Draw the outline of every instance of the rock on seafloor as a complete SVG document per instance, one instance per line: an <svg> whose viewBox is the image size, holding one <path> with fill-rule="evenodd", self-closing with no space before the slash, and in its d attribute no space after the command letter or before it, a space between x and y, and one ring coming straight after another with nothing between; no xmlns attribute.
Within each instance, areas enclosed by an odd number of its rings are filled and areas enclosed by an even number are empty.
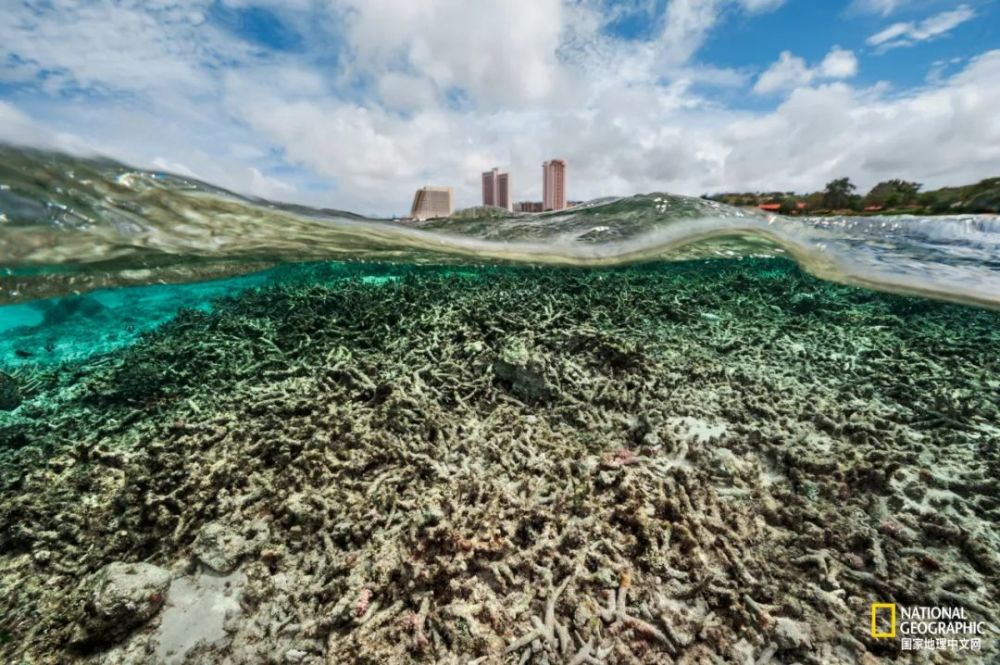
<svg viewBox="0 0 1000 665"><path fill-rule="evenodd" d="M7 373L0 372L0 411L11 411L20 406L22 400L20 390L15 379Z"/></svg>
<svg viewBox="0 0 1000 665"><path fill-rule="evenodd" d="M83 610L83 617L78 621L75 641L79 644L109 644L121 638L133 629L154 617L163 605L171 578L170 572L153 564L113 562L109 564L94 574L88 585L87 601Z"/></svg>
<svg viewBox="0 0 1000 665"><path fill-rule="evenodd" d="M509 384L515 394L532 401L543 401L552 395L552 388L545 376L545 364L544 359L538 351L532 348L522 339L513 339L507 341L494 364L494 371L500 380Z"/></svg>
<svg viewBox="0 0 1000 665"><path fill-rule="evenodd" d="M254 549L258 542L267 538L267 527L261 523L251 524L246 533L242 533L235 527L216 522L205 525L199 533L194 545L194 553L198 561L219 574L227 574L235 570L244 556Z"/></svg>

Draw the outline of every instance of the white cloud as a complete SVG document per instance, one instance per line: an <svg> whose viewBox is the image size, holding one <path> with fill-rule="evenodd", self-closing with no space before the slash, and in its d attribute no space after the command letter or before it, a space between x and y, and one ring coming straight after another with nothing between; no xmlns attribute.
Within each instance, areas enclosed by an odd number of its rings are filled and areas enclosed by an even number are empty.
<svg viewBox="0 0 1000 665"><path fill-rule="evenodd" d="M735 146L727 158L722 180L730 185L811 189L836 176L847 175L864 188L888 177L904 177L936 186L969 182L996 173L1000 165L1000 123L996 123L994 110L1000 102L1000 50L986 53L937 88L924 89L909 95L887 97L879 90L856 90L843 83L797 90L775 112L733 122L726 129L724 141ZM760 155L767 155L767 166L762 166Z"/></svg>
<svg viewBox="0 0 1000 665"><path fill-rule="evenodd" d="M555 56L563 23L562 4L559 0L511 0L501 3L472 3L462 0L340 0L347 17L350 44L360 66L369 69L393 68L396 63L423 73L427 84L442 92L457 87L482 100L497 103L507 101L537 101L553 93L559 85L561 72Z"/></svg>
<svg viewBox="0 0 1000 665"><path fill-rule="evenodd" d="M542 160L558 156L568 159L571 198L663 190L694 194L725 189L813 189L834 177L849 175L863 187L892 176L939 184L962 182L1000 172L1000 132L994 114L1000 103L1000 51L940 69L926 89L888 93L882 88L859 89L847 83L859 68L854 53L836 46L814 63L786 51L753 82L748 71L717 67L698 59L703 43L733 15L773 10L782 3L762 0L672 0L663 14L646 0L511 0L507 3L473 3L456 0L297 0L295 7L275 0L226 0L227 6L265 6L321 46L334 45L315 59L299 52L272 52L213 25L207 0L157 0L154 8L137 0L61 1L59 12L20 5L0 27L0 63L17 53L16 70L4 72L15 85L40 82L26 93L0 103L0 138L66 149L90 149L139 165L187 173L236 191L376 214L403 213L416 187L426 184L454 185L459 206L477 204L480 172L496 164L512 169L516 200L540 198ZM750 89L760 93L787 92L776 109L752 111L728 109L722 101ZM619 38L605 28L624 13L650 19L648 34ZM709 86L726 86L721 96L703 92Z"/></svg>
<svg viewBox="0 0 1000 665"><path fill-rule="evenodd" d="M953 10L942 12L917 23L911 22L899 22L891 25L879 32L872 35L866 40L869 45L877 47L879 52L884 52L891 49L910 45L940 36L971 19L976 15L972 8L964 4Z"/></svg>
<svg viewBox="0 0 1000 665"><path fill-rule="evenodd" d="M168 159L158 156L151 161L150 165L155 169L195 179L200 179L200 176L185 165L181 163L172 161Z"/></svg>
<svg viewBox="0 0 1000 665"><path fill-rule="evenodd" d="M778 60L759 76L753 91L760 94L768 94L808 85L818 80L841 79L853 77L857 73L858 64L856 56L850 51L834 46L820 63L814 67L809 67L803 59L787 51L781 53Z"/></svg>
<svg viewBox="0 0 1000 665"><path fill-rule="evenodd" d="M68 132L57 131L34 119L7 102L0 100L0 143L28 146L60 151L78 155L93 155L99 152L96 148L80 137Z"/></svg>
<svg viewBox="0 0 1000 665"><path fill-rule="evenodd" d="M239 54L244 47L204 24L204 13L210 3L206 0L177 0L144 6L138 3L91 3L66 0L55 9L58 20L42 9L35 10L29 3L19 3L5 10L4 20L0 21L0 42L5 53L16 54L18 61L45 71L47 84L53 91L69 87L95 87L104 91L139 90L161 94L181 88L191 92L209 92L212 79L201 65L220 62L222 49L213 49L205 44L220 46L231 56Z"/></svg>
<svg viewBox="0 0 1000 665"><path fill-rule="evenodd" d="M853 77L857 73L858 67L858 62L856 57L852 51L843 49L834 46L821 63L820 68L820 74L824 77L828 78L841 79Z"/></svg>
<svg viewBox="0 0 1000 665"><path fill-rule="evenodd" d="M746 8L749 12L761 12L772 11L778 8L784 4L786 0L740 0L740 4Z"/></svg>
<svg viewBox="0 0 1000 665"><path fill-rule="evenodd" d="M955 57L945 60L938 60L933 62L930 67L925 78L926 82L932 85L938 85L945 81L948 70L954 71L957 66L964 62L964 58L960 57Z"/></svg>
<svg viewBox="0 0 1000 665"><path fill-rule="evenodd" d="M778 60L760 75L754 87L754 91L759 94L766 94L785 89L806 85L814 78L814 72L806 64L804 59L794 55L789 51L783 51L780 55Z"/></svg>
<svg viewBox="0 0 1000 665"><path fill-rule="evenodd" d="M875 14L886 16L894 12L897 8L906 4L907 0L854 0L850 7L850 11Z"/></svg>
<svg viewBox="0 0 1000 665"><path fill-rule="evenodd" d="M665 26L661 36L665 59L671 64L680 64L686 62L700 47L709 31L719 19L722 4L721 0L671 0L666 9Z"/></svg>
<svg viewBox="0 0 1000 665"><path fill-rule="evenodd" d="M783 5L786 0L670 0L666 8L664 26L660 39L664 60L669 65L676 65L686 63L700 48L708 34L718 23L729 6L735 5L750 13L760 13L774 10Z"/></svg>

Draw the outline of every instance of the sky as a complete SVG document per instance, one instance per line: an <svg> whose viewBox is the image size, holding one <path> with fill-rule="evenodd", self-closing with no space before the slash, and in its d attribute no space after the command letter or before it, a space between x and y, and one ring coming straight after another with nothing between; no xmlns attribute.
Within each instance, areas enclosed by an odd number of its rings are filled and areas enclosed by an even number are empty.
<svg viewBox="0 0 1000 665"><path fill-rule="evenodd" d="M0 141L116 158L128 164L195 177L245 194L381 216L406 214L415 189L424 185L453 186L458 208L480 204L480 173L495 166L512 173L515 200L541 200L541 162L554 158L566 159L569 198L576 200L644 192L692 194L753 190L814 191L833 178L849 176L863 192L880 180L901 177L934 187L1000 176L1000 0L389 0L0 0Z"/></svg>

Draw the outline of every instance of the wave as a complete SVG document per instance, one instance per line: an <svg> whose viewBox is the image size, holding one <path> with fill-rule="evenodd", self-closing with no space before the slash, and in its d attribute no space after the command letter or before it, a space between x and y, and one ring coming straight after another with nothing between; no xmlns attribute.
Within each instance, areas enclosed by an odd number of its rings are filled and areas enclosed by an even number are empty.
<svg viewBox="0 0 1000 665"><path fill-rule="evenodd" d="M649 261L789 255L804 269L820 278L877 289L1000 308L1000 219L984 216L786 217L739 209L703 199L659 193L595 201L566 211L532 215L474 216L407 224L340 211L285 204L241 196L209 184L170 174L139 170L111 161L88 159L37 150L0 146L0 271L0 303L54 296L102 287L196 280L253 271L280 263L324 260L454 264L515 263L558 266L609 267Z"/></svg>

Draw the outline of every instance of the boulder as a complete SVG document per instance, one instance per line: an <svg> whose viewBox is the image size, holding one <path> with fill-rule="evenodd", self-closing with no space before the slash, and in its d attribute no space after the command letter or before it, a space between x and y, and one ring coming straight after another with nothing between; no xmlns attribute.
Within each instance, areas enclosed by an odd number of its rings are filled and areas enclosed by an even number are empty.
<svg viewBox="0 0 1000 665"><path fill-rule="evenodd" d="M76 643L107 644L116 641L157 614L163 604L171 579L170 572L153 564L113 562L95 573L87 585L87 594L83 617L78 621L75 639Z"/></svg>
<svg viewBox="0 0 1000 665"><path fill-rule="evenodd" d="M545 375L546 362L544 356L536 350L528 346L523 340L515 339L508 341L501 350L499 356L494 363L494 372L501 381L509 386L516 395L530 401L541 401L550 398L554 392Z"/></svg>
<svg viewBox="0 0 1000 665"><path fill-rule="evenodd" d="M247 540L237 531L218 523L209 523L201 530L194 545L194 554L202 564L220 574L226 574L234 570L248 550Z"/></svg>
<svg viewBox="0 0 1000 665"><path fill-rule="evenodd" d="M20 406L22 399L19 387L15 379L6 373L0 372L0 411L11 411Z"/></svg>
<svg viewBox="0 0 1000 665"><path fill-rule="evenodd" d="M206 524L199 533L194 544L194 554L201 563L218 574L225 575L235 570L245 555L260 548L269 537L268 525L260 520L244 526L242 532L233 526L217 522Z"/></svg>

